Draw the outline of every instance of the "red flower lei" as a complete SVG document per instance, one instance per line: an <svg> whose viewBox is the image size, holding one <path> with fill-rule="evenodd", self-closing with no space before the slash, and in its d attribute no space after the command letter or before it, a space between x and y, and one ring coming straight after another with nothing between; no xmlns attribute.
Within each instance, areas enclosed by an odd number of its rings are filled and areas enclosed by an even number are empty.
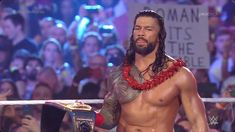
<svg viewBox="0 0 235 132"><path fill-rule="evenodd" d="M165 71L162 71L158 74L155 75L152 80L145 81L145 82L141 84L139 83L129 74L131 70L131 66L126 64L125 63L122 69L123 77L128 83L128 85L134 89L139 90L148 90L152 88L157 86L166 80L174 75L181 67L185 66L185 62L184 62L180 59L178 59L172 63L174 64Z"/></svg>

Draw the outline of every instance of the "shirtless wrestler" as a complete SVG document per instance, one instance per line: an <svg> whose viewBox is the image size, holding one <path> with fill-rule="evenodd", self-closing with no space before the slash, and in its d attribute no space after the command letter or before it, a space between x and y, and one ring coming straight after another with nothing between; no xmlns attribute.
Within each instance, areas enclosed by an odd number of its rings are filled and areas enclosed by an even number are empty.
<svg viewBox="0 0 235 132"><path fill-rule="evenodd" d="M184 66L184 62L179 59L174 59L165 54L165 45L166 31L165 33L163 18L155 12L151 10L145 10L138 13L135 18L131 39L130 46L127 51L126 58L123 64L112 71L109 78L108 85L111 91L105 96L104 104L99 114L99 117L104 119L99 127L109 129L117 126L117 132L172 132L176 115L180 106L182 105L192 126L193 132L208 132L208 126L204 106L197 92L196 82L192 73Z"/></svg>

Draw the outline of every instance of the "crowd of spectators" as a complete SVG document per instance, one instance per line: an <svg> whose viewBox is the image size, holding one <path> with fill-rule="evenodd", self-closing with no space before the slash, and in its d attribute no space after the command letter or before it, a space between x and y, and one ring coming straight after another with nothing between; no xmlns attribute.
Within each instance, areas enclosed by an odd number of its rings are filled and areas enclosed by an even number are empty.
<svg viewBox="0 0 235 132"><path fill-rule="evenodd" d="M215 98L224 97L235 97L235 1L233 0L127 0L27 0L2 0L0 6L0 100L31 100L52 99L103 99L108 90L107 86L107 75L110 69L121 64L125 56L125 51L128 46L128 33L127 20L128 2L155 4L173 4L196 5L203 5L208 7L209 32L209 36L207 45L210 56L210 67L207 69L191 69L197 81L199 94L203 97ZM42 106L37 105L33 106L0 106L0 130L6 132L39 132ZM221 132L228 132L235 131L235 111L233 103L209 103L205 105L207 110L208 122L212 131ZM185 116L183 111L180 111L175 124L175 132L191 131L191 127ZM61 131L72 131L71 119L66 115L61 126ZM98 128L96 131L107 131ZM99 105L93 107L99 109Z"/></svg>

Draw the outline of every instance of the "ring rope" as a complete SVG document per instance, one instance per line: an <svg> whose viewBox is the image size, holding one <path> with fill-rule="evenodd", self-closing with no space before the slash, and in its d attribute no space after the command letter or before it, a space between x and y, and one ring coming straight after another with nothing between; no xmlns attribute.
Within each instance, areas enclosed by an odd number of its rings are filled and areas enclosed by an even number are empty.
<svg viewBox="0 0 235 132"><path fill-rule="evenodd" d="M0 106L3 105L39 105L49 103L59 103L70 104L74 103L79 102L86 104L101 104L103 103L103 99L84 99L80 100L16 100L4 101L0 101Z"/></svg>
<svg viewBox="0 0 235 132"><path fill-rule="evenodd" d="M36 105L45 104L49 102L56 103L61 103L70 104L74 103L79 102L87 104L101 104L103 103L103 99L82 99L80 100L14 100L0 101L0 106L3 105ZM222 102L231 102L231 103L235 102L235 98L202 98L202 101L205 102L215 103Z"/></svg>
<svg viewBox="0 0 235 132"><path fill-rule="evenodd" d="M202 98L202 101L205 102L216 103L223 102L227 102L230 103L228 102L232 103L235 102L235 98Z"/></svg>

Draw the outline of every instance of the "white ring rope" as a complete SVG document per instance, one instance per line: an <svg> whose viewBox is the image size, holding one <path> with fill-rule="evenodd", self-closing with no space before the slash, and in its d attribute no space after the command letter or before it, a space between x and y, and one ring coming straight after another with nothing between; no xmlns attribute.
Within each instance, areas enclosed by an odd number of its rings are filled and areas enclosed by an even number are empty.
<svg viewBox="0 0 235 132"><path fill-rule="evenodd" d="M0 106L3 105L35 105L46 104L48 102L61 103L70 104L78 102L81 102L87 104L101 104L103 103L103 99L83 99L81 100L16 100L4 101L0 101ZM217 103L220 102L231 102L231 103L235 102L235 98L202 98L202 101L205 102Z"/></svg>
<svg viewBox="0 0 235 132"><path fill-rule="evenodd" d="M230 103L228 102L233 103L234 102L235 104L235 98L202 98L202 101L205 102L216 103L223 102L227 102Z"/></svg>
<svg viewBox="0 0 235 132"><path fill-rule="evenodd" d="M18 100L4 101L0 101L0 106L3 105L37 105L49 103L53 102L54 103L59 103L70 104L74 103L79 102L87 104L99 104L103 103L103 99L84 99L80 100Z"/></svg>

